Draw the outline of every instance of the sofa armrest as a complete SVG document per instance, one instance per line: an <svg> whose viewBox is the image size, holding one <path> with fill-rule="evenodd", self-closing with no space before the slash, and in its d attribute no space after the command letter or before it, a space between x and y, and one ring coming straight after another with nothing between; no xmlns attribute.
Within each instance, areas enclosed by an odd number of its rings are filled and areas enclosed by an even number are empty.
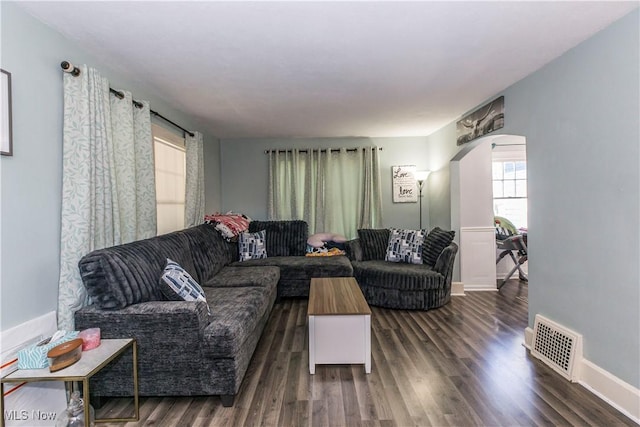
<svg viewBox="0 0 640 427"><path fill-rule="evenodd" d="M75 314L76 330L97 327L101 328L101 338L131 338L142 339L157 336L164 341L172 341L172 335L176 335L175 339L179 340L184 334L201 337L204 329L209 323L209 316L206 303L201 301L194 302L178 301L155 301L130 305L122 309L112 310L104 310L99 308L94 304L80 309Z"/></svg>
<svg viewBox="0 0 640 427"><path fill-rule="evenodd" d="M359 239L357 238L355 239L349 240L344 243L345 247L345 252L350 261L363 261L363 253L361 244Z"/></svg>
<svg viewBox="0 0 640 427"><path fill-rule="evenodd" d="M137 342L139 391L141 395L159 396L167 393L167 388L186 389L193 384L199 383L203 367L202 346L204 331L209 322L206 302L162 301L155 301L131 305L119 310L103 310L93 305L78 310L75 314L76 329L99 327L101 331L101 338L135 338ZM131 396L133 391L132 366L132 357L123 357L115 361L93 377L92 396Z"/></svg>
<svg viewBox="0 0 640 427"><path fill-rule="evenodd" d="M458 246L455 242L451 242L440 254L437 259L433 270L443 275L445 279L445 285L450 286L452 278L453 268L456 255L458 251Z"/></svg>

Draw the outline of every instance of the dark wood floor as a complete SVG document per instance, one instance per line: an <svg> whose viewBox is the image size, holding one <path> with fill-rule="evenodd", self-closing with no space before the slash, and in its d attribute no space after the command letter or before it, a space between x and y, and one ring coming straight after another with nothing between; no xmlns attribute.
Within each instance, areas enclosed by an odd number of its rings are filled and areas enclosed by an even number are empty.
<svg viewBox="0 0 640 427"><path fill-rule="evenodd" d="M392 310L372 307L372 373L366 375L362 365L319 365L314 376L309 374L306 317L307 300L286 300L276 304L233 407L224 409L218 397L176 398L141 398L140 422L125 425L164 426L341 426L517 426L550 425L594 426L635 425L632 421L579 385L570 383L529 355L523 345L523 332L527 325L527 285L513 279L498 292L471 292L462 297L454 297L448 306L427 312ZM97 412L99 416L123 416L132 411L131 399L112 399Z"/></svg>

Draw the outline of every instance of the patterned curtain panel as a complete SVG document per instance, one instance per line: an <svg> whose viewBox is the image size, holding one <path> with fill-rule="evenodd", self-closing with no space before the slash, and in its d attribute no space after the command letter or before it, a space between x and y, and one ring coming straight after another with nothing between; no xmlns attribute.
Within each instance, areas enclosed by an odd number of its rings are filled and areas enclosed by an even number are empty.
<svg viewBox="0 0 640 427"><path fill-rule="evenodd" d="M204 220L205 210L204 169L203 148L203 138L202 134L198 132L194 132L193 138L187 133L185 137L186 157L186 177L185 200L185 227L191 227L197 225L202 224Z"/></svg>
<svg viewBox="0 0 640 427"><path fill-rule="evenodd" d="M330 151L326 150L269 150L269 220L304 219L309 225L309 233L332 232L343 234L348 237L355 237L357 228L374 228L380 226L382 219L381 197L378 152L377 147L367 147L354 150L343 149Z"/></svg>
<svg viewBox="0 0 640 427"><path fill-rule="evenodd" d="M120 229L121 236L120 242L124 243L155 236L157 227L155 184L155 172L153 158L153 145L149 104L145 101L141 101L142 107L134 106L131 93L127 91L120 91L125 96L122 100L110 93L111 123L114 152L115 192L118 202L119 223L116 228Z"/></svg>
<svg viewBox="0 0 640 427"><path fill-rule="evenodd" d="M135 150L135 182L136 196L135 200L136 208L136 240L152 237L157 234L157 216L154 149L151 122L150 107L148 101L137 101L142 104L141 108L133 107L133 134Z"/></svg>
<svg viewBox="0 0 640 427"><path fill-rule="evenodd" d="M155 188L149 108L145 101L140 111L132 105L131 94L124 91L125 99L118 99L109 92L109 82L93 69L82 65L80 77L64 73L63 183L61 225L61 257L58 310L58 328L72 330L74 326L73 313L89 302L79 274L78 261L84 255L93 250L152 236L156 234Z"/></svg>

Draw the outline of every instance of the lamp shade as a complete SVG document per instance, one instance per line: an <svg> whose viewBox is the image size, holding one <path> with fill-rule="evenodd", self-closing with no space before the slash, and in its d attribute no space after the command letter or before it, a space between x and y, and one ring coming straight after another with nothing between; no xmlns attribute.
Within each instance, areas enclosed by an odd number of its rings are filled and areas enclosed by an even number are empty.
<svg viewBox="0 0 640 427"><path fill-rule="evenodd" d="M432 171L426 170L415 171L415 179L419 182L421 182L427 180L428 177L431 172Z"/></svg>

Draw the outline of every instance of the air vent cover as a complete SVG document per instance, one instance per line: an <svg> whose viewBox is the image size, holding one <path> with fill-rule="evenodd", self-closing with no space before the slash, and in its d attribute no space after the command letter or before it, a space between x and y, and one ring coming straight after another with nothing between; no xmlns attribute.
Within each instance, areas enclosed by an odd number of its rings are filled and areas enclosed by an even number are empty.
<svg viewBox="0 0 640 427"><path fill-rule="evenodd" d="M578 380L578 373L576 367L576 362L582 358L582 336L540 315L536 315L535 320L533 342L531 354L545 363L564 377L572 382Z"/></svg>

